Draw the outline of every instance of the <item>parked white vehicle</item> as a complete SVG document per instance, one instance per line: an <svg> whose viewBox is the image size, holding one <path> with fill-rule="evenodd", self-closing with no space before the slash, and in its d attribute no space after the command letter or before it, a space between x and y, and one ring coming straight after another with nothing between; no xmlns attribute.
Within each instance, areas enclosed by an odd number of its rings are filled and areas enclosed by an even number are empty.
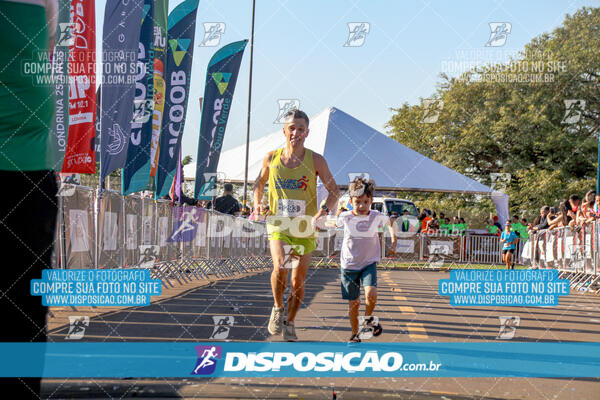
<svg viewBox="0 0 600 400"><path fill-rule="evenodd" d="M402 232L399 224L402 222L402 218L404 210L408 211L407 218L409 222L409 228L408 232L417 232L419 225L418 217L419 213L418 209L412 201L406 199L402 199L385 197L374 197L371 209L377 210L388 216L395 212L397 213L399 217L396 223L397 224L396 228L398 233ZM347 194L341 198L340 202L349 206L349 196Z"/></svg>
<svg viewBox="0 0 600 400"><path fill-rule="evenodd" d="M371 208L379 211L389 216L395 211L399 217L396 223L398 232L400 228L399 224L401 224L404 211L408 211L407 218L409 222L409 228L408 232L417 232L419 225L418 217L419 213L417 208L411 200L404 199L381 197L374 197Z"/></svg>

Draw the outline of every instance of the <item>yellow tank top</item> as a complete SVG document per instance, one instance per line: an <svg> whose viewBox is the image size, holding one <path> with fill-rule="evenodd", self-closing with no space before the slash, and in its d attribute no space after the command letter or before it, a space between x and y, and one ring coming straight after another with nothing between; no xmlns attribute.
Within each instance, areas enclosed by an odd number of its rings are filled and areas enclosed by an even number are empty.
<svg viewBox="0 0 600 400"><path fill-rule="evenodd" d="M316 173L313 160L313 153L310 149L305 149L304 159L301 164L295 168L288 168L283 165L281 161L281 155L284 149L282 148L274 152L270 163L269 172L269 200L270 214L279 217L290 217L292 221L296 217L304 217L307 221L317 213L316 178ZM297 230L305 231L304 224L300 224L300 228L281 229L282 233L289 234L293 236L305 236L302 234L298 234Z"/></svg>

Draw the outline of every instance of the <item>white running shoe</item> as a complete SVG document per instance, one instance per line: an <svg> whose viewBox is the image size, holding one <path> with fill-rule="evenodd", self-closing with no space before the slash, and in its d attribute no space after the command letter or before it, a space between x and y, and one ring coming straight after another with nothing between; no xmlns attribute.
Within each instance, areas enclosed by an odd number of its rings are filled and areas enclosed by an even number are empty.
<svg viewBox="0 0 600 400"><path fill-rule="evenodd" d="M271 335L276 335L281 334L283 327L284 308L272 307L272 311L268 325L268 330Z"/></svg>

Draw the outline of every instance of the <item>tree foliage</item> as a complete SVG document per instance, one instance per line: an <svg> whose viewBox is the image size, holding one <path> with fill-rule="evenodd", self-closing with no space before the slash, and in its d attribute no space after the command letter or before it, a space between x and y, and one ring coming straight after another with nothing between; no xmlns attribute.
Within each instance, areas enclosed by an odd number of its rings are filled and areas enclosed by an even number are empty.
<svg viewBox="0 0 600 400"><path fill-rule="evenodd" d="M532 40L517 56L506 63L477 67L457 77L442 75L436 92L430 97L444 102L436 123L422 123L426 111L424 104L410 105L406 103L396 109L387 126L394 139L431 158L484 184L491 185L491 173L510 174L511 179L506 191L510 198L511 213L526 212L533 217L542 204L555 205L572 193L582 194L595 186L600 115L600 8L582 8L573 15L567 15L561 26ZM473 199L466 199L462 196L436 196L429 196L457 209L473 207ZM567 100L580 100L568 112L565 104Z"/></svg>
<svg viewBox="0 0 600 400"><path fill-rule="evenodd" d="M191 155L187 155L183 158L182 163L183 166L190 164L192 161L193 163L193 159Z"/></svg>

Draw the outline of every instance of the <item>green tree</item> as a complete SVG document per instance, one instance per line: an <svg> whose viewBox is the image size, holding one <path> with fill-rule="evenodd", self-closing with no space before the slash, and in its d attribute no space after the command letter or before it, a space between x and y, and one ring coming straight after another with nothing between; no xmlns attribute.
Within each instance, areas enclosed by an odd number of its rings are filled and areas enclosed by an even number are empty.
<svg viewBox="0 0 600 400"><path fill-rule="evenodd" d="M186 155L182 160L182 165L184 166L189 164L194 161L191 155Z"/></svg>
<svg viewBox="0 0 600 400"><path fill-rule="evenodd" d="M482 183L491 185L491 173L510 174L511 180L506 191L510 198L511 213L535 215L541 204L555 205L572 193L580 194L594 187L597 163L598 131L600 124L600 31L600 8L582 8L573 15L566 17L563 24L550 33L544 33L528 43L518 56L506 63L482 66L454 78L441 74L441 82L432 98L443 101L443 108L436 123L421 123L426 111L423 104L414 105L404 104L395 110L387 126L394 139L429 157ZM445 206L462 209L479 206L473 197L429 195L425 199L445 200ZM568 113L565 104L567 100L578 100Z"/></svg>

